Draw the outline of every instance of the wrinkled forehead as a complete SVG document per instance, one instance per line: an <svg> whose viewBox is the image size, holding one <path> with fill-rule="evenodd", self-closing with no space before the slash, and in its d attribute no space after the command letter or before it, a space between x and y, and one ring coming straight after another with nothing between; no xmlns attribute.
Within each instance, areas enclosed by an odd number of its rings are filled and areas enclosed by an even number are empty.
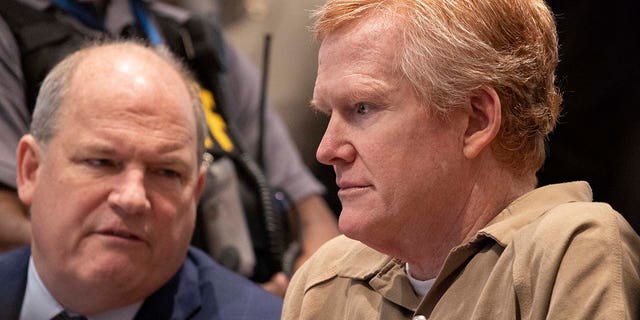
<svg viewBox="0 0 640 320"><path fill-rule="evenodd" d="M399 67L398 61L403 38L401 29L398 23L390 20L384 15L372 15L342 25L325 36L321 43L318 55L319 74L334 69L322 76L328 76L348 66L354 73L358 67L368 72L375 71L379 73L397 74ZM373 61L385 63L371 63Z"/></svg>
<svg viewBox="0 0 640 320"><path fill-rule="evenodd" d="M196 121L189 90L183 79L175 69L159 57L143 50L131 53L123 52L117 48L105 48L90 54L78 63L70 80L68 91L64 96L60 110L64 118L70 116L80 119L90 117L112 117L114 122L120 117L160 117L172 123L186 127L196 138Z"/></svg>
<svg viewBox="0 0 640 320"><path fill-rule="evenodd" d="M331 44L341 40L346 39L362 48L369 48L373 47L378 43L392 44L396 47L401 44L402 32L400 21L394 16L377 12L374 12L361 18L343 23L337 26L323 36L321 43L321 48L327 44ZM390 37L385 36L390 35Z"/></svg>
<svg viewBox="0 0 640 320"><path fill-rule="evenodd" d="M322 89L324 84L342 80L349 77L349 82L369 79L375 82L379 80L386 81L396 81L400 75L398 66L399 50L402 41L401 31L396 24L389 22L378 16L372 16L354 23L344 25L330 33L324 39L321 44L318 56L318 72L316 80L316 89Z"/></svg>

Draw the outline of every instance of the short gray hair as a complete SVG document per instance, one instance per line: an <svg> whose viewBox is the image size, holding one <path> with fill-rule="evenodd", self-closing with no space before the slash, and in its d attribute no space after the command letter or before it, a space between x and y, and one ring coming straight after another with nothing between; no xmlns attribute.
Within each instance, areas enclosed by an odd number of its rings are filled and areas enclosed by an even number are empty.
<svg viewBox="0 0 640 320"><path fill-rule="evenodd" d="M177 71L189 92L196 121L198 163L202 162L205 146L205 142L208 132L208 128L202 106L197 82L185 65L164 46L152 47L135 40L118 40L114 41L105 41L91 42L76 52L68 56L55 66L44 79L37 98L30 128L30 132L39 143L46 146L57 130L60 107L70 88L72 78L78 66L91 51L104 47L113 46L133 47L146 50L155 54Z"/></svg>

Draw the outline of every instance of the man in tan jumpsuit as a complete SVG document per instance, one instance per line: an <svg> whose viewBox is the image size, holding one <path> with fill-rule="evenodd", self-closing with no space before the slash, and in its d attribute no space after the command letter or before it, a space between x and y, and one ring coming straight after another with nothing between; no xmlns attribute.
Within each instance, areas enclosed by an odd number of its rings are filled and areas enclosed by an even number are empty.
<svg viewBox="0 0 640 320"><path fill-rule="evenodd" d="M635 319L639 316L640 286L640 238L617 212L605 203L592 203L591 189L585 181L538 187L535 175L545 158L544 139L553 128L560 113L561 97L554 83L554 70L558 61L557 39L554 18L543 0L418 0L412 1L330 0L316 14L315 32L321 41L318 72L312 105L331 118L317 153L318 161L333 166L343 208L338 225L345 235L329 242L297 272L286 295L283 319L497 319Z"/></svg>

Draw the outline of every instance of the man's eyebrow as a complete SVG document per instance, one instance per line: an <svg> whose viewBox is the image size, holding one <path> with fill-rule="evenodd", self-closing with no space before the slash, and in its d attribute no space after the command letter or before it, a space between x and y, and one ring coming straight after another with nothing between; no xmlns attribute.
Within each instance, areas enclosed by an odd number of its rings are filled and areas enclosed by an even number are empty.
<svg viewBox="0 0 640 320"><path fill-rule="evenodd" d="M105 144L97 143L84 143L80 142L79 144L81 148L90 153L102 155L113 155L117 154L117 149L112 146L110 146Z"/></svg>
<svg viewBox="0 0 640 320"><path fill-rule="evenodd" d="M187 159L184 158L185 154L181 152L182 148L178 149L159 149L154 151L153 153L155 156L156 162L160 163L161 162L167 163L182 162L187 162Z"/></svg>
<svg viewBox="0 0 640 320"><path fill-rule="evenodd" d="M320 110L317 103L315 99L311 99L308 103L308 107L312 109L314 111L320 111Z"/></svg>
<svg viewBox="0 0 640 320"><path fill-rule="evenodd" d="M162 157L153 160L149 164L153 167L167 167L183 171L188 171L191 167L188 162L180 157Z"/></svg>
<svg viewBox="0 0 640 320"><path fill-rule="evenodd" d="M170 154L177 151L181 150L185 148L185 145L189 143L188 141L181 141L177 142L173 142L159 145L156 149L155 152L162 155L166 154Z"/></svg>
<svg viewBox="0 0 640 320"><path fill-rule="evenodd" d="M370 78L369 79L361 80L346 87L343 90L337 97L339 101L346 103L365 102L376 102L384 104L388 103L389 97L395 90L399 89L395 86L386 81ZM308 104L309 108L316 112L328 113L329 108L323 108L323 103L317 99L311 99Z"/></svg>
<svg viewBox="0 0 640 320"><path fill-rule="evenodd" d="M349 98L356 101L361 100L368 100L372 99L379 100L387 100L388 96L392 91L398 88L393 86L386 82L379 80L367 80L369 81L364 81L358 84L358 90L351 90L349 93Z"/></svg>
<svg viewBox="0 0 640 320"><path fill-rule="evenodd" d="M313 100L310 100L308 106L314 113L319 114L317 113L326 114L330 113L330 109L328 108L322 108L320 103L315 99L311 99Z"/></svg>

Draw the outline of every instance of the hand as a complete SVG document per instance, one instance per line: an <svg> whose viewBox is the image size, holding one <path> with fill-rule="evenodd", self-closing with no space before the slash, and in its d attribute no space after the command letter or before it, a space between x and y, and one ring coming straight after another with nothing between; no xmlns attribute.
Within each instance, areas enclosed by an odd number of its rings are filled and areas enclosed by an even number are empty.
<svg viewBox="0 0 640 320"><path fill-rule="evenodd" d="M287 288L289 284L289 280L287 276L281 272L277 272L279 273L274 274L268 282L261 284L261 287L267 291L272 293L277 296L284 297Z"/></svg>
<svg viewBox="0 0 640 320"><path fill-rule="evenodd" d="M315 195L304 199L295 205L299 214L298 219L300 222L300 228L302 244L302 250L294 265L294 271L298 269L316 250L326 242L339 234L335 215L331 211L325 202L320 196Z"/></svg>

